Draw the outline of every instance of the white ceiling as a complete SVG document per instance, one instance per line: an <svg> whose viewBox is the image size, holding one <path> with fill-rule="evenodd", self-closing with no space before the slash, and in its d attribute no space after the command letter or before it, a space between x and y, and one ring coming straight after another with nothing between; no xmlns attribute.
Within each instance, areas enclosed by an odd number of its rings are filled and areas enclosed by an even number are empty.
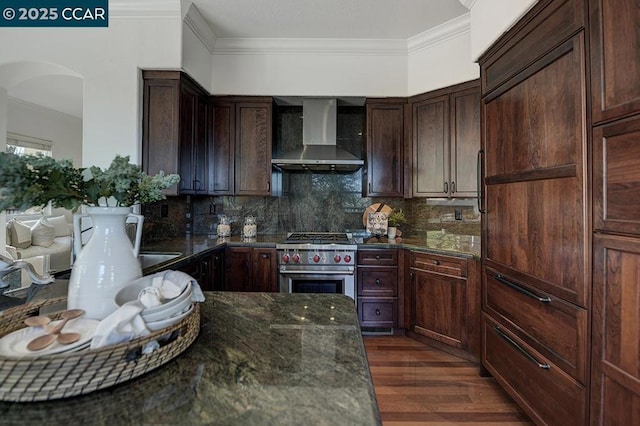
<svg viewBox="0 0 640 426"><path fill-rule="evenodd" d="M258 0L192 0L217 38L289 38L300 39L311 38L334 39L385 39L406 40L466 13L475 0ZM83 92L82 79L62 76L49 76L30 80L9 89L9 97L20 101L42 106L81 118Z"/></svg>

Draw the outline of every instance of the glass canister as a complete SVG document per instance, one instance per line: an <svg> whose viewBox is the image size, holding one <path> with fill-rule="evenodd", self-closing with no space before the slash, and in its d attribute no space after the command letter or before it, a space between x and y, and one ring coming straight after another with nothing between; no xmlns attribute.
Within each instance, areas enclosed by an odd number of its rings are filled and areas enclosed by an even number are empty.
<svg viewBox="0 0 640 426"><path fill-rule="evenodd" d="M244 221L243 232L243 237L248 238L255 238L257 234L257 228L256 221L255 217L251 216L247 216Z"/></svg>
<svg viewBox="0 0 640 426"><path fill-rule="evenodd" d="M219 222L217 226L217 233L218 237L224 238L225 237L229 237L231 234L231 229L230 222L229 218L225 215L220 215L219 218Z"/></svg>

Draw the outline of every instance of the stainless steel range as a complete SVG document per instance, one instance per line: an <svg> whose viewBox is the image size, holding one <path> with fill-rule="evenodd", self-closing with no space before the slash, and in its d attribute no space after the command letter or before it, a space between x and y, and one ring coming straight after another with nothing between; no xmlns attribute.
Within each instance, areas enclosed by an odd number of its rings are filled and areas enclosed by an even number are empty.
<svg viewBox="0 0 640 426"><path fill-rule="evenodd" d="M331 293L344 294L352 298L355 303L356 297L355 262L357 247L350 234L344 233L302 232L289 233L284 243L276 245L279 261L279 284L281 292L300 293Z"/></svg>

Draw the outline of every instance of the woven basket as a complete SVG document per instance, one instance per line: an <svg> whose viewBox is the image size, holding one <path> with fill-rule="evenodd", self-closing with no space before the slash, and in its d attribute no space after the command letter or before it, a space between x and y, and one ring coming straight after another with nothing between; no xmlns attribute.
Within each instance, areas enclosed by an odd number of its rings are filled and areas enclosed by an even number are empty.
<svg viewBox="0 0 640 426"><path fill-rule="evenodd" d="M59 399L88 393L124 382L150 371L170 361L189 347L198 335L200 326L200 308L197 302L192 313L179 322L171 326L154 332L148 336L120 344L93 350L26 358L0 356L0 400L27 402ZM64 310L66 298L57 298L24 305L9 309L0 314L0 337L24 327L24 319L30 316L39 315L40 309L60 305ZM141 349L152 340L158 340L162 346L149 354L142 354ZM47 315L55 320L60 318L60 312Z"/></svg>

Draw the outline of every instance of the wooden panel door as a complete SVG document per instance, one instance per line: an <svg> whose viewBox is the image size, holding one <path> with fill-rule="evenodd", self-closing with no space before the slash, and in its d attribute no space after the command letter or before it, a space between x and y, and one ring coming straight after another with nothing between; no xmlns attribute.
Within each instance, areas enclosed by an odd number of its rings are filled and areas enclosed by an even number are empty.
<svg viewBox="0 0 640 426"><path fill-rule="evenodd" d="M253 248L253 261L254 265L253 272L253 280L252 291L265 292L278 292L278 274L277 253L275 248Z"/></svg>
<svg viewBox="0 0 640 426"><path fill-rule="evenodd" d="M634 114L640 112L640 43L640 3L635 0L589 0L590 30L592 120L596 123Z"/></svg>
<svg viewBox="0 0 640 426"><path fill-rule="evenodd" d="M181 94L180 109L180 178L179 189L181 194L194 194L196 186L194 156L193 150L195 142L196 114L197 95L193 92L188 90L183 90Z"/></svg>
<svg viewBox="0 0 640 426"><path fill-rule="evenodd" d="M272 145L272 105L270 100L269 102L240 102L236 104L235 115L236 120L235 171L235 195L260 195L267 196L271 194L271 167Z"/></svg>
<svg viewBox="0 0 640 426"><path fill-rule="evenodd" d="M449 189L451 197L477 197L477 155L480 148L480 115L481 105L480 90L479 85L477 87L454 93L450 96L451 109L450 172L450 180Z"/></svg>
<svg viewBox="0 0 640 426"><path fill-rule="evenodd" d="M365 186L366 196L404 196L404 111L406 102L395 101L391 102L367 101L366 109L367 119L367 176Z"/></svg>
<svg viewBox="0 0 640 426"><path fill-rule="evenodd" d="M595 425L640 425L640 240L627 237L596 235L594 243L593 315L592 342L593 351L592 358L591 422Z"/></svg>
<svg viewBox="0 0 640 426"><path fill-rule="evenodd" d="M252 248L248 247L227 247L225 254L225 290L230 291L252 291L252 273L253 269Z"/></svg>
<svg viewBox="0 0 640 426"><path fill-rule="evenodd" d="M617 122L595 128L593 132L594 210L594 229L640 235L640 115L631 119Z"/></svg>
<svg viewBox="0 0 640 426"><path fill-rule="evenodd" d="M235 124L235 104L227 102L220 102L214 101L214 111L212 168L213 176L210 185L212 194L221 195L232 195L234 192L234 169L235 171L234 158Z"/></svg>
<svg viewBox="0 0 640 426"><path fill-rule="evenodd" d="M413 196L446 197L448 193L449 163L450 158L449 149L449 96L445 95L413 103L412 107L413 153Z"/></svg>

